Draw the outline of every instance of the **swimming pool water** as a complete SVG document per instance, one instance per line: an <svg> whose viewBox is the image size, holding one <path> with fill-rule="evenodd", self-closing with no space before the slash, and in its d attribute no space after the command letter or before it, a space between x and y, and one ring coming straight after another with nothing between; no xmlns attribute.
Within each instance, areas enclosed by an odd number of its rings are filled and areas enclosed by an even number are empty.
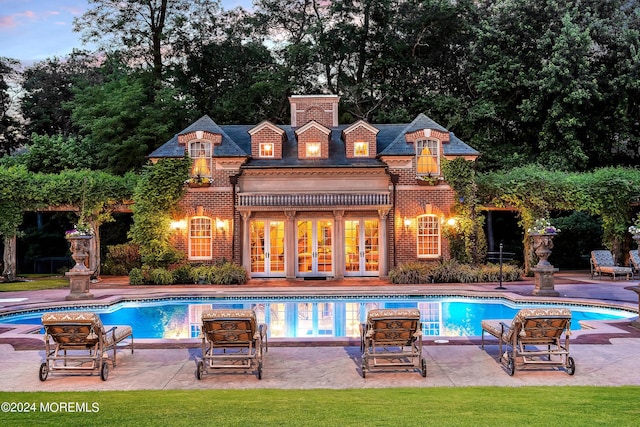
<svg viewBox="0 0 640 427"><path fill-rule="evenodd" d="M428 336L452 337L481 335L480 321L484 319L512 319L519 309L548 306L569 307L573 312L572 329L580 329L579 320L605 320L629 318L637 316L635 312L593 306L558 304L516 304L506 299L461 297L386 297L366 298L358 297L314 298L306 297L281 299L236 299L204 298L190 299L180 298L126 301L108 307L100 306L86 306L75 309L97 311L105 325L132 325L135 338L152 338L179 339L199 337L201 315L204 310L218 308L255 309L259 321L268 324L268 337L289 338L318 337L359 337L359 325L365 321L368 310L375 308L420 308L424 334ZM17 324L40 324L42 314L47 311L57 311L61 309L50 309L9 316L0 316L0 323Z"/></svg>

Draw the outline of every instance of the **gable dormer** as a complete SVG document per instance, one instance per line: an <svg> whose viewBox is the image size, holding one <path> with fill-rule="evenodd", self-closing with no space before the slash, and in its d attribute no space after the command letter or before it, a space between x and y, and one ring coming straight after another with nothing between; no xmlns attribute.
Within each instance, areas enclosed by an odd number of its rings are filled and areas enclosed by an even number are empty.
<svg viewBox="0 0 640 427"><path fill-rule="evenodd" d="M415 167L417 177L434 176L439 176L441 173L440 165L443 152L442 145L450 142L450 135L448 131L427 128L418 130L405 134L406 142L414 144L416 159Z"/></svg>
<svg viewBox="0 0 640 427"><path fill-rule="evenodd" d="M185 149L192 160L191 176L198 177L212 177L212 167L213 145L221 145L222 136L208 131L197 130L184 133L178 135L178 145L185 145Z"/></svg>
<svg viewBox="0 0 640 427"><path fill-rule="evenodd" d="M329 142L331 135L331 130L319 123L314 121L311 121L306 124L295 131L298 143L298 158L311 160L314 159L329 159Z"/></svg>
<svg viewBox="0 0 640 427"><path fill-rule="evenodd" d="M377 154L376 149L376 137L379 131L378 129L362 120L360 120L342 131L342 137L345 143L346 157L349 158L375 158Z"/></svg>
<svg viewBox="0 0 640 427"><path fill-rule="evenodd" d="M328 128L338 127L338 105L340 97L336 95L296 95L289 97L291 116L291 126L295 128L303 126L309 122L314 121Z"/></svg>
<svg viewBox="0 0 640 427"><path fill-rule="evenodd" d="M251 137L251 154L254 158L261 159L282 159L283 144L285 139L285 131L268 121L264 121L248 131Z"/></svg>

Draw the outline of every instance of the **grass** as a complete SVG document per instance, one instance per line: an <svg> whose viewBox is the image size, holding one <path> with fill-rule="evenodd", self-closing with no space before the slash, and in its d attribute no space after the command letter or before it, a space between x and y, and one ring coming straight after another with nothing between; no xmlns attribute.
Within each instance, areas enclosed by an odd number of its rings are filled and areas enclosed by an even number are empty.
<svg viewBox="0 0 640 427"><path fill-rule="evenodd" d="M33 274L20 276L19 281L14 282L0 283L0 292L27 291L64 288L69 286L69 280L64 276L57 276Z"/></svg>
<svg viewBox="0 0 640 427"><path fill-rule="evenodd" d="M601 425L636 426L640 415L640 387L516 387L420 388L365 389L336 390L332 389L302 390L170 390L136 391L0 393L0 401L33 404L34 412L4 412L0 412L0 425L62 425L69 426L102 425L186 426L203 425L229 426L242 425L277 426L405 426L413 425L462 426L510 426L520 424L531 426L596 426ZM59 409L70 402L76 406L76 412Z"/></svg>

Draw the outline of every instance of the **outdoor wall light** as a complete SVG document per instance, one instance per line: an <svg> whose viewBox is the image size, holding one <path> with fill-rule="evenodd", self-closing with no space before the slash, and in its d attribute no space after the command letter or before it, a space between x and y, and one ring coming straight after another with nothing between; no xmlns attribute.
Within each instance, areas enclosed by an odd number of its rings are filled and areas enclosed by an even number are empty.
<svg viewBox="0 0 640 427"><path fill-rule="evenodd" d="M187 227L187 221L184 219L180 220L177 220L171 221L170 225L170 229L173 230L185 230Z"/></svg>
<svg viewBox="0 0 640 427"><path fill-rule="evenodd" d="M455 218L449 218L447 221L447 223L448 225L453 227L454 226L457 224L457 219Z"/></svg>
<svg viewBox="0 0 640 427"><path fill-rule="evenodd" d="M406 216L404 219L404 228L407 229L411 226L411 219L407 218Z"/></svg>
<svg viewBox="0 0 640 427"><path fill-rule="evenodd" d="M226 231L228 222L227 220L223 220L219 218L216 218L216 228L220 231Z"/></svg>

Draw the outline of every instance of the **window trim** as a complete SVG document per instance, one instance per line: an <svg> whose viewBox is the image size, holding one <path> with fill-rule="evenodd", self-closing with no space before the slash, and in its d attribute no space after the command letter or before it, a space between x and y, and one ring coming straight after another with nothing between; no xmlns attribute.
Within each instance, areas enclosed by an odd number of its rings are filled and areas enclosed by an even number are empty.
<svg viewBox="0 0 640 427"><path fill-rule="evenodd" d="M434 214L424 214L416 217L416 252L417 258L424 259L429 259L440 258L442 255L442 227L440 222L440 218ZM433 220L437 227L437 234L432 234L420 233L421 229L420 225L421 223L420 219L427 217L433 218ZM425 247L428 245L422 244L421 246L421 239L428 239L430 238L435 238L437 245L437 249L436 253L430 254L421 253L421 247Z"/></svg>
<svg viewBox="0 0 640 427"><path fill-rule="evenodd" d="M440 165L441 161L440 154L440 146L441 142L437 139L431 138L422 138L415 141L416 169L416 174L418 177L429 176L441 176L441 170ZM436 172L419 172L419 163L423 157L428 163L428 159L435 159ZM420 153L425 149L425 144L429 149L434 148L436 152L429 155L424 155ZM436 147L430 147L426 144L433 143L434 143Z"/></svg>
<svg viewBox="0 0 640 427"><path fill-rule="evenodd" d="M211 178L212 176L212 149L213 145L210 141L202 140L194 140L189 142L189 156L193 163L192 167L189 173L192 178L197 176ZM196 162L201 158L202 154L195 155L195 150L204 150L204 158L207 164L206 166L208 169L208 174L195 174ZM194 144L198 144L201 146L194 149Z"/></svg>
<svg viewBox="0 0 640 427"><path fill-rule="evenodd" d="M353 152L354 157L369 157L369 143L365 141L355 141L354 144ZM359 154L358 152L358 148L362 148L364 152L363 154Z"/></svg>
<svg viewBox="0 0 640 427"><path fill-rule="evenodd" d="M275 156L275 144L271 142L261 142L258 147L259 157L262 158L274 158ZM264 154L264 152L263 147L267 147L265 146L270 146L270 150L271 154L270 155Z"/></svg>
<svg viewBox="0 0 640 427"><path fill-rule="evenodd" d="M189 217L188 234L188 260L213 260L213 219L209 217L205 216L195 216L190 218ZM209 255L201 256L193 256L193 249L194 249L192 245L195 238L204 239L209 239ZM203 220L203 219L207 220L209 224L209 235L203 237L193 236L192 232L193 228L193 224L194 220Z"/></svg>

